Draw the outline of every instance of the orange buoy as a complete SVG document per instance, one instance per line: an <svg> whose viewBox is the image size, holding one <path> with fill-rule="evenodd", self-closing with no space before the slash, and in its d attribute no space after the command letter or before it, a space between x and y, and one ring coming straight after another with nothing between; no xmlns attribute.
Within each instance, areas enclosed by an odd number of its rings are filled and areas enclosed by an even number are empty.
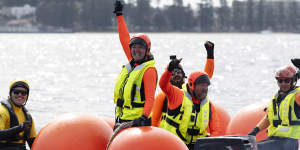
<svg viewBox="0 0 300 150"><path fill-rule="evenodd" d="M212 104L216 107L215 108L220 120L220 124L222 125L221 127L222 131L221 129L222 132L221 135L225 135L226 133L227 128L230 121L230 116L228 112L221 106L215 103Z"/></svg>
<svg viewBox="0 0 300 150"><path fill-rule="evenodd" d="M258 123L263 117L267 114L266 109L268 105L266 104L261 103L259 104L254 104L244 108L233 117L230 122L227 128L226 135L247 135ZM260 141L267 138L267 131L266 129L264 130L259 132L256 136L257 141Z"/></svg>
<svg viewBox="0 0 300 150"><path fill-rule="evenodd" d="M111 144L109 148L109 150L170 150L189 150L180 138L170 132L167 131L156 127L133 127L135 128L131 128L125 129L118 134L114 139Z"/></svg>
<svg viewBox="0 0 300 150"><path fill-rule="evenodd" d="M113 118L101 116L100 118L104 120L105 122L106 120L106 124L107 122L112 129L113 129L115 124L115 119Z"/></svg>
<svg viewBox="0 0 300 150"><path fill-rule="evenodd" d="M108 141L113 132L110 126L102 119L98 117L90 115L78 114L68 114L61 117L60 118L49 123L43 128L40 131L37 136L33 145L32 150L84 150L82 149L91 150L105 150Z"/></svg>

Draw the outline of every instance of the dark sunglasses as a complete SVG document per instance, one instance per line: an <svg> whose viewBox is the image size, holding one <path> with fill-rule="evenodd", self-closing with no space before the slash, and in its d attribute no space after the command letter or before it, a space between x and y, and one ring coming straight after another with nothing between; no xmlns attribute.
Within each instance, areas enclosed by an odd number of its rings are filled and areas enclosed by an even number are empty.
<svg viewBox="0 0 300 150"><path fill-rule="evenodd" d="M292 79L290 78L280 79L282 78L277 78L277 82L280 83L285 82L286 83L290 83Z"/></svg>
<svg viewBox="0 0 300 150"><path fill-rule="evenodd" d="M180 74L178 73L183 73L181 69L175 68L172 73L174 74L176 73Z"/></svg>
<svg viewBox="0 0 300 150"><path fill-rule="evenodd" d="M12 92L16 95L19 95L17 94L22 93L20 94L24 96L28 94L28 92L27 91L19 90L15 90Z"/></svg>

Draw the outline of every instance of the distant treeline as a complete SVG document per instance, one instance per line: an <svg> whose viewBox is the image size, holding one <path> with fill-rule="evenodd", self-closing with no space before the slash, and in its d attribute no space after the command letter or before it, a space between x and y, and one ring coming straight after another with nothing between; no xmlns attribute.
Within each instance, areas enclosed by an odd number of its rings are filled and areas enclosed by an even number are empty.
<svg viewBox="0 0 300 150"><path fill-rule="evenodd" d="M178 31L183 32L258 32L268 30L279 32L300 32L300 3L296 0L245 0L241 1L237 0L233 0L230 6L226 0L220 0L220 6L214 7L211 0L197 0L197 10L192 9L190 5L183 7L183 0L173 0L173 5L167 6L163 8L153 8L150 4L151 0L129 0L124 6L124 16L131 31L168 32ZM114 5L114 0L1 0L0 6L22 6L26 3L37 7L36 18L36 24L40 24L44 26L71 28L81 31L115 31L116 23L116 19L113 13ZM158 4L160 0L155 0Z"/></svg>

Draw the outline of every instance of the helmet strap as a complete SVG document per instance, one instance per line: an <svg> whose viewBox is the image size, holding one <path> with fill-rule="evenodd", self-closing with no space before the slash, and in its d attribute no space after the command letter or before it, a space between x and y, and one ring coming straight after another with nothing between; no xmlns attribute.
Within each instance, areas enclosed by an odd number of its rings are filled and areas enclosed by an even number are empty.
<svg viewBox="0 0 300 150"><path fill-rule="evenodd" d="M194 90L190 89L190 88L187 84L186 88L187 86L187 92L194 98L195 98L195 94Z"/></svg>
<svg viewBox="0 0 300 150"><path fill-rule="evenodd" d="M297 82L297 78L294 77L292 83L291 82L291 87L289 88L294 89L296 86Z"/></svg>

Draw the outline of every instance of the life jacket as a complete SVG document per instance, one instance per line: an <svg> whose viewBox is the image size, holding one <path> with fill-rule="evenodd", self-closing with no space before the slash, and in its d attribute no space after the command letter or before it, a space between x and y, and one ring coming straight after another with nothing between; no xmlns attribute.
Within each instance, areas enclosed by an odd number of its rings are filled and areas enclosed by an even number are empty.
<svg viewBox="0 0 300 150"><path fill-rule="evenodd" d="M121 122L125 122L133 120L142 116L143 111L145 102L144 91L142 82L144 73L148 68L155 68L154 63L155 65L155 60L151 60L143 63L137 66L133 67L132 63L128 63L128 64L124 66L120 74L117 79L117 81L115 85L114 96L114 101L117 105L115 112L116 118L116 122L121 123Z"/></svg>
<svg viewBox="0 0 300 150"><path fill-rule="evenodd" d="M161 113L161 117L160 128L164 128L164 126L166 119L166 115L168 111L168 100L166 94L165 97L163 105L163 109ZM185 86L185 84L182 84L182 88L180 89L186 89Z"/></svg>
<svg viewBox="0 0 300 150"><path fill-rule="evenodd" d="M299 139L300 137L300 118L296 117L295 106L295 95L300 91L300 87L297 88L289 92L284 99L280 102L279 107L277 104L278 94L274 95L269 105L268 110L268 117L270 124L269 128L268 129L268 136L288 137L289 138Z"/></svg>
<svg viewBox="0 0 300 150"><path fill-rule="evenodd" d="M2 140L0 143L0 147L5 146L11 146L16 145L18 147L22 147L22 144L25 146L25 142L29 137L32 125L31 127L26 130L25 130L23 135L21 136L18 134L14 135L16 136L10 139L5 141L5 143L4 144ZM1 101L1 104L5 107L6 107L9 113L10 119L10 126L9 128L16 126L18 126L20 124L19 122L16 114L11 103L10 104L10 100L4 100L6 101ZM24 106L22 106L22 110L25 116L27 122L28 121L32 121L32 117L31 115ZM19 143L15 141L20 141L18 140L23 140L23 143L20 143Z"/></svg>
<svg viewBox="0 0 300 150"><path fill-rule="evenodd" d="M206 128L208 127L210 115L210 106L209 101L207 98L201 101L200 106L200 111L196 113L195 105L192 100L192 97L184 87L183 91L184 93L184 97L181 106L173 110L168 109L168 111L166 117L166 122L163 128L171 132L181 138L185 143L186 144L190 144L195 142L197 138L204 137L208 135Z"/></svg>

